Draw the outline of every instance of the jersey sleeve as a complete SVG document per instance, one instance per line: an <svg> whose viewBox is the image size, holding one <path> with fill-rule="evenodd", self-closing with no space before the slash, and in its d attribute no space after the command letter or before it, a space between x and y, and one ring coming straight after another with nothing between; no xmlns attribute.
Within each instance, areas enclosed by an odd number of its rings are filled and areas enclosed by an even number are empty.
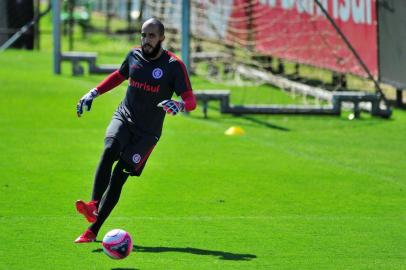
<svg viewBox="0 0 406 270"><path fill-rule="evenodd" d="M185 110L187 111L191 111L195 109L196 107L196 99L192 91L186 91L181 94L181 97L183 101L185 106Z"/></svg>
<svg viewBox="0 0 406 270"><path fill-rule="evenodd" d="M179 60L173 63L175 64L174 70L175 74L174 75L174 87L175 93L179 96L183 93L188 91L192 91L192 87L190 81L186 68L183 62Z"/></svg>
<svg viewBox="0 0 406 270"><path fill-rule="evenodd" d="M111 90L122 83L125 79L119 72L120 71L116 70L105 78L102 82L97 85L96 88L99 94L102 94Z"/></svg>
<svg viewBox="0 0 406 270"><path fill-rule="evenodd" d="M125 59L122 63L118 71L119 71L120 74L127 79L129 78L129 58L132 52L131 50L127 55Z"/></svg>

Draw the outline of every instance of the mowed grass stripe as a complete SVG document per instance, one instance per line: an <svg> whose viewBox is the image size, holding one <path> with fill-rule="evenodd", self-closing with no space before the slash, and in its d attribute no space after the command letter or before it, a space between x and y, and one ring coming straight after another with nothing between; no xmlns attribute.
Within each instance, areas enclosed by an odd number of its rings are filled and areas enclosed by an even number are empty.
<svg viewBox="0 0 406 270"><path fill-rule="evenodd" d="M108 219L112 221L127 221L142 220L173 221L206 221L249 220L300 220L311 220L318 221L316 220L327 221L352 220L399 220L397 221L406 220L406 216L342 216L338 215L334 216L327 216L319 215L321 216L307 215L291 215L289 216L130 216L113 216ZM78 220L78 215L73 215L71 216L4 216L0 217L0 222L8 223L6 222L20 221L27 222L32 221L36 222L40 221L57 220Z"/></svg>

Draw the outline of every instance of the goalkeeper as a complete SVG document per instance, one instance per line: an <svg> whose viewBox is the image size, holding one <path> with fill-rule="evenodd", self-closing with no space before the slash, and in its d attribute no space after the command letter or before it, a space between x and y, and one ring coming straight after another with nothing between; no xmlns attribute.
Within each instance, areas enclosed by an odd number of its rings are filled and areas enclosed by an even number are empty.
<svg viewBox="0 0 406 270"><path fill-rule="evenodd" d="M165 113L175 115L183 111L195 110L196 102L185 66L173 53L162 48L162 43L165 38L163 25L158 19L149 19L142 25L141 34L141 46L130 51L119 69L108 76L102 82L80 99L77 105L77 114L79 118L85 110L89 111L93 100L97 97L121 84L124 80L128 80L128 85L125 97L116 110L106 132L104 150L95 174L91 201L87 202L80 200L76 201L76 208L78 212L84 215L88 222L92 223L86 231L75 240L76 243L93 242L103 224L117 203L123 186L129 176L140 176L148 158L159 139L161 135ZM171 99L174 92L181 97L182 101L176 101ZM113 168L113 164L117 161Z"/></svg>

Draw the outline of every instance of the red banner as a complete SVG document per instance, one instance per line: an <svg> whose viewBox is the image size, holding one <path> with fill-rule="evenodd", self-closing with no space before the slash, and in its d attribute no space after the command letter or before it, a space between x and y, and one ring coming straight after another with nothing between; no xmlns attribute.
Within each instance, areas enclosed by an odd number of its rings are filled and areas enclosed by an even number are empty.
<svg viewBox="0 0 406 270"><path fill-rule="evenodd" d="M317 5L314 0L234 0L232 10L228 22L227 37L228 41L253 48L258 52L280 58L324 68L339 72L356 74L362 76L367 76L350 50ZM349 41L374 76L378 75L377 60L377 39L376 0L319 0Z"/></svg>

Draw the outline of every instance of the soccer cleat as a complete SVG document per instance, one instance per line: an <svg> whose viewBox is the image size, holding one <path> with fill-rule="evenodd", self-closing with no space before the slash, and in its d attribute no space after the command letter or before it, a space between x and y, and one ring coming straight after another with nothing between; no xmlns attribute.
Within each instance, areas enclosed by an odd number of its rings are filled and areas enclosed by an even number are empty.
<svg viewBox="0 0 406 270"><path fill-rule="evenodd" d="M74 242L77 243L85 243L94 242L96 239L96 235L89 229L87 229L84 233L77 238L76 238Z"/></svg>
<svg viewBox="0 0 406 270"><path fill-rule="evenodd" d="M97 207L95 201L90 201L92 202L87 203L81 200L77 200L79 201L76 201L75 205L78 212L84 215L88 222L93 223L96 221L98 213Z"/></svg>

